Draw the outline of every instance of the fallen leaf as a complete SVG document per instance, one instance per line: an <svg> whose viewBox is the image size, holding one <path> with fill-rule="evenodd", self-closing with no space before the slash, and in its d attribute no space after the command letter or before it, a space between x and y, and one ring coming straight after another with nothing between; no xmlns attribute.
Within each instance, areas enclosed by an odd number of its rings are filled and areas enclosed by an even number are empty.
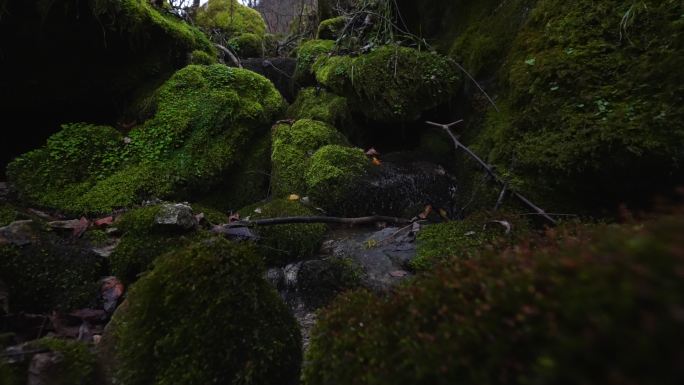
<svg viewBox="0 0 684 385"><path fill-rule="evenodd" d="M374 148L372 147L366 151L365 154L368 156L378 156L381 154Z"/></svg>
<svg viewBox="0 0 684 385"><path fill-rule="evenodd" d="M260 214L262 213L262 209L259 207L257 208L255 208L254 211L255 213Z"/></svg>
<svg viewBox="0 0 684 385"><path fill-rule="evenodd" d="M81 309L73 311L68 315L83 320L94 322L102 321L106 318L107 314L104 310L100 309L91 309L87 308L85 309Z"/></svg>
<svg viewBox="0 0 684 385"><path fill-rule="evenodd" d="M404 277L408 275L408 272L403 270L399 270L395 271L389 272L390 276L398 278Z"/></svg>
<svg viewBox="0 0 684 385"><path fill-rule="evenodd" d="M96 220L93 222L94 226L108 226L112 224L114 219L113 216L109 216L107 217L101 218Z"/></svg>
<svg viewBox="0 0 684 385"><path fill-rule="evenodd" d="M419 214L418 217L421 219L427 219L427 218L432 211L432 207L431 205L427 205L426 207L425 205L424 211Z"/></svg>
<svg viewBox="0 0 684 385"><path fill-rule="evenodd" d="M288 196L288 200L292 201L296 201L300 199L300 196L296 194L291 194Z"/></svg>
<svg viewBox="0 0 684 385"><path fill-rule="evenodd" d="M232 213L229 215L228 222L229 223L235 222L240 220L240 214L236 212L237 213Z"/></svg>
<svg viewBox="0 0 684 385"><path fill-rule="evenodd" d="M90 225L90 221L85 217L81 217L80 219L65 220L61 221L56 221L48 222L48 225L53 228L60 229L72 229L72 237L79 237L87 230Z"/></svg>
<svg viewBox="0 0 684 385"><path fill-rule="evenodd" d="M444 219L448 221L450 219L447 212L442 208L440 208L439 211L439 215Z"/></svg>
<svg viewBox="0 0 684 385"><path fill-rule="evenodd" d="M36 209L30 208L29 207L28 211L33 214L43 219L49 220L53 220L56 219L52 216L42 211Z"/></svg>
<svg viewBox="0 0 684 385"><path fill-rule="evenodd" d="M377 166L380 166L382 164L380 160L378 158L374 157L372 159L372 163Z"/></svg>
<svg viewBox="0 0 684 385"><path fill-rule="evenodd" d="M509 221L499 220L494 220L487 223L483 226L483 230L485 230L488 224L496 224L500 225L504 228L505 234L509 234L512 230L512 226Z"/></svg>
<svg viewBox="0 0 684 385"><path fill-rule="evenodd" d="M198 223L202 223L202 222L205 218L205 214L202 212L200 213L195 215L196 222Z"/></svg>
<svg viewBox="0 0 684 385"><path fill-rule="evenodd" d="M118 301L123 294L125 289L124 285L114 276L110 276L102 279L101 289L101 293L104 303L103 307L106 312L111 313L115 310L118 303Z"/></svg>

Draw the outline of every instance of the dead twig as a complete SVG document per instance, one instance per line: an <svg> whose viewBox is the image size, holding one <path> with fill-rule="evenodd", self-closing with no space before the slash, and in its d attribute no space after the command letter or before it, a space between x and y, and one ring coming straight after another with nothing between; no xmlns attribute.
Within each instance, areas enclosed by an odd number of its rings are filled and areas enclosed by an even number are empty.
<svg viewBox="0 0 684 385"><path fill-rule="evenodd" d="M371 216L350 218L319 216L301 216L291 217L269 218L253 220L244 220L238 221L218 226L221 228L249 227L266 226L288 224L301 224L322 223L343 224L354 225L369 224L383 222L394 224L409 224L412 220L401 218L375 215L377 216Z"/></svg>
<svg viewBox="0 0 684 385"><path fill-rule="evenodd" d="M450 136L456 149L462 149L482 167L493 179L495 181L503 187L507 185L507 182L498 176L495 172L492 166L483 161L480 157L459 141L458 138L450 129L454 125L462 123L463 119L449 124L441 124L429 121L425 121L429 125L440 128ZM542 209L537 206L525 197L519 193L511 190L510 193L523 203L525 205L530 208L545 219L554 226L557 225L557 221L550 216Z"/></svg>
<svg viewBox="0 0 684 385"><path fill-rule="evenodd" d="M243 68L241 63L239 59L231 50L224 46L220 44L215 43L215 46L225 53L230 59L236 67Z"/></svg>

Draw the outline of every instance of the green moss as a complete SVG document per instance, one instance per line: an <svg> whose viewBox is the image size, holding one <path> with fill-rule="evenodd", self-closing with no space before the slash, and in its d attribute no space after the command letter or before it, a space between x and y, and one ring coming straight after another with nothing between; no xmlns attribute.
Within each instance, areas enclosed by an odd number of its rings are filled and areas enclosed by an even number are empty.
<svg viewBox="0 0 684 385"><path fill-rule="evenodd" d="M677 53L684 44L681 3L655 1L633 2L610 1L598 3L589 1L566 2L547 0L537 2L524 26L515 36L500 75L504 91L500 103L503 114L489 113L483 129L474 137L473 147L501 169L509 169L519 181L523 190L530 192L537 201L556 209L565 210L611 205L629 198L643 198L659 188L669 188L680 180L684 133L682 99L683 94L681 68L684 59Z"/></svg>
<svg viewBox="0 0 684 385"><path fill-rule="evenodd" d="M156 259L165 253L185 247L204 236L202 232L190 232L177 229L171 229L156 225L155 218L160 211L161 205L143 207L128 212L115 224L123 234L117 247L109 258L112 273L127 285L137 280L141 274L151 269Z"/></svg>
<svg viewBox="0 0 684 385"><path fill-rule="evenodd" d="M31 223L25 231L34 238L31 243L20 247L12 244L0 244L0 280L6 284L11 300L10 306L13 312L23 311L33 313L44 313L55 309L65 311L94 306L99 294L99 280L104 271L102 258L89 252L79 245L67 243L55 234L45 233L37 223Z"/></svg>
<svg viewBox="0 0 684 385"><path fill-rule="evenodd" d="M275 196L281 196L296 193L303 194L306 190L304 175L310 164L310 159L314 152L324 145L333 144L346 144L346 140L335 128L324 123L308 119L300 119L292 125L282 124L275 127L273 131L273 145L271 157L273 167L271 185Z"/></svg>
<svg viewBox="0 0 684 385"><path fill-rule="evenodd" d="M21 197L29 202L60 209L75 214L108 212L115 208L129 206L147 197L183 199L218 183L243 156L250 139L262 128L267 127L275 116L281 113L284 107L283 98L268 80L250 71L218 65L206 66L192 65L178 72L159 89L157 110L154 117L131 131L126 145L120 135L111 128L80 124L67 126L49 140L47 146L24 155L8 165L8 178L17 188Z"/></svg>
<svg viewBox="0 0 684 385"><path fill-rule="evenodd" d="M318 252L324 235L327 230L326 226L322 224L284 224L286 225L264 226L253 229L260 238L261 250L266 259L267 265L272 266L283 266L290 262L309 258ZM244 208L239 211L242 218L248 217L252 219L286 217L291 216L310 216L317 215L316 211L296 201L284 199L277 199L264 204L257 204Z"/></svg>
<svg viewBox="0 0 684 385"><path fill-rule="evenodd" d="M243 58L262 57L263 55L263 37L252 33L243 33L232 38L228 41L228 45L233 49L238 56Z"/></svg>
<svg viewBox="0 0 684 385"><path fill-rule="evenodd" d="M318 58L320 56L331 52L334 47L335 42L331 40L311 40L303 43L297 48L297 64L294 75L294 78L297 83L301 85L308 85L313 83L313 77L312 66Z"/></svg>
<svg viewBox="0 0 684 385"><path fill-rule="evenodd" d="M322 89L310 88L301 89L295 101L289 108L287 113L288 117L295 119L311 119L321 121L329 124L345 132L349 132L349 127L354 125L349 109L346 98L334 94Z"/></svg>
<svg viewBox="0 0 684 385"><path fill-rule="evenodd" d="M46 337L28 344L30 349L48 349L52 352L62 357L57 365L50 367L49 378L51 384L60 385L71 385L75 384L88 385L93 385L97 383L96 376L96 358L85 343Z"/></svg>
<svg viewBox="0 0 684 385"><path fill-rule="evenodd" d="M291 384L297 381L301 356L299 332L295 321L272 287L262 279L260 258L249 245L233 243L220 239L212 239L175 252L164 257L154 270L139 281L130 289L127 308L115 316L115 334L117 358L119 362L117 378L128 385L232 383L251 384Z"/></svg>
<svg viewBox="0 0 684 385"><path fill-rule="evenodd" d="M266 31L266 25L260 13L252 8L242 5L236 0L209 0L207 4L198 9L195 20L198 25L206 30L219 29L228 35L249 34L253 34L262 39Z"/></svg>
<svg viewBox="0 0 684 385"><path fill-rule="evenodd" d="M216 57L210 55L203 51L196 50L191 53L190 63L200 65L209 65L217 63Z"/></svg>
<svg viewBox="0 0 684 385"><path fill-rule="evenodd" d="M426 226L418 233L417 242L417 257L410 262L411 269L420 270L426 270L441 262L455 258L466 259L473 258L486 248L501 250L517 242L530 233L530 229L528 223L520 217L510 213L488 213L482 212L460 221L453 221ZM503 221L508 223L511 229L508 234L505 224L495 221Z"/></svg>
<svg viewBox="0 0 684 385"><path fill-rule="evenodd" d="M306 171L305 178L309 196L319 205L330 213L344 213L347 205L352 204L353 199L352 195L355 181L366 173L370 166L370 162L362 150L358 148L343 147L338 145L327 145L315 152L311 158L310 165Z"/></svg>
<svg viewBox="0 0 684 385"><path fill-rule="evenodd" d="M203 214L205 219L211 224L222 224L228 222L228 215L222 211L213 207L208 206L200 203L192 203L192 207L193 211L196 215Z"/></svg>
<svg viewBox="0 0 684 385"><path fill-rule="evenodd" d="M322 39L335 40L337 39L347 23L348 18L344 16L339 16L334 18L324 20L319 24L316 37L318 39Z"/></svg>
<svg viewBox="0 0 684 385"><path fill-rule="evenodd" d="M312 70L315 74L316 80L321 84L339 94L349 93L352 82L354 63L354 58L347 56L320 56L313 65Z"/></svg>
<svg viewBox="0 0 684 385"><path fill-rule="evenodd" d="M0 203L0 227L5 226L18 219L18 214L19 214L13 206L7 203Z"/></svg>
<svg viewBox="0 0 684 385"><path fill-rule="evenodd" d="M336 297L342 293L361 286L361 277L364 270L351 260L343 258L329 258L322 260L306 261L301 266L297 274L297 284L296 289L299 297L301 297L309 308L318 309L327 305Z"/></svg>
<svg viewBox="0 0 684 385"><path fill-rule="evenodd" d="M676 384L683 376L677 361L682 354L681 319L671 311L684 305L679 293L684 287L684 281L675 268L682 265L681 240L684 224L681 213L645 225L589 226L551 232L547 236L528 241L503 253L491 251L469 260L458 259L401 287L388 297L378 297L364 291L342 296L322 312L313 331L304 376L306 384L476 384L627 383L640 384L659 383Z"/></svg>

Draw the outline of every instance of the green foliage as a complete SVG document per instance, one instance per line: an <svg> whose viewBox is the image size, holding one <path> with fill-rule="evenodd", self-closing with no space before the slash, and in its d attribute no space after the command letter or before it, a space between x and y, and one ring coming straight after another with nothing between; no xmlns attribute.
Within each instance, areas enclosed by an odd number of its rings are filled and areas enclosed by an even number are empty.
<svg viewBox="0 0 684 385"><path fill-rule="evenodd" d="M118 133L111 128L80 124L67 126L59 133L50 138L46 147L31 152L20 157L8 166L8 177L17 188L22 198L30 202L61 209L70 213L108 212L117 207L129 206L147 197L172 198L186 198L194 192L205 190L218 183L244 155L245 146L260 128L267 126L284 108L283 98L268 80L250 71L218 65L204 66L191 65L178 72L158 90L156 115L143 125L135 127L128 135L130 140L125 145Z"/></svg>
<svg viewBox="0 0 684 385"><path fill-rule="evenodd" d="M310 88L301 89L295 101L289 108L287 113L288 117L295 119L312 119L327 123L345 132L349 131L349 127L354 125L346 98L333 94L322 89Z"/></svg>
<svg viewBox="0 0 684 385"><path fill-rule="evenodd" d="M312 67L319 56L327 54L333 50L335 42L331 40L312 40L302 43L297 50L297 64L294 75L294 78L297 83L301 85L306 85L313 84L313 76Z"/></svg>
<svg viewBox="0 0 684 385"><path fill-rule="evenodd" d="M319 24L316 37L317 39L321 39L336 40L344 28L348 20L348 18L344 16L339 16L333 18L324 20Z"/></svg>
<svg viewBox="0 0 684 385"><path fill-rule="evenodd" d="M96 376L96 358L85 343L74 341L46 337L39 340L33 341L28 344L28 349L48 349L52 352L61 356L61 359L55 367L51 367L50 376L50 384L61 385L93 385L97 383Z"/></svg>
<svg viewBox="0 0 684 385"><path fill-rule="evenodd" d="M253 34L262 39L266 31L266 25L260 13L252 8L242 5L236 0L209 0L205 6L199 8L195 19L196 23L205 30L219 29L229 35L249 34Z"/></svg>
<svg viewBox="0 0 684 385"><path fill-rule="evenodd" d="M679 361L682 353L681 317L672 310L684 306L680 293L684 288L684 281L678 271L683 262L682 241L684 222L680 214L642 225L604 226L583 226L550 232L547 236L520 245L505 252L485 251L474 259L457 259L401 287L391 296L379 298L365 290L342 296L321 314L313 333L304 374L305 384L524 384L583 383L678 384L684 377Z"/></svg>
<svg viewBox="0 0 684 385"><path fill-rule="evenodd" d="M328 228L323 224L284 224L286 225L266 226L258 227L253 230L260 238L259 246L268 266L282 266L294 261L309 258L319 251L322 240ZM241 217L250 217L250 219L271 218L294 216L313 216L318 214L312 208L305 206L298 201L283 199L276 199L264 204L256 204L239 210ZM254 212L257 208L259 212Z"/></svg>
<svg viewBox="0 0 684 385"><path fill-rule="evenodd" d="M344 94L352 104L353 108L358 110L370 119L389 123L411 121L417 120L423 112L446 102L455 94L460 85L462 76L453 62L446 58L435 53L423 52L410 48L395 46L383 46L370 53L355 58L341 57L322 58L313 66L318 80L336 92Z"/></svg>
<svg viewBox="0 0 684 385"><path fill-rule="evenodd" d="M211 239L177 251L162 258L153 271L141 278L130 290L126 308L115 315L114 320L117 358L120 362L116 379L127 385L159 385L174 384L201 385L212 383L269 384L291 384L297 381L301 356L300 338L296 323L274 290L261 276L262 267L259 256L250 245L234 243L221 239Z"/></svg>
<svg viewBox="0 0 684 385"><path fill-rule="evenodd" d="M247 58L256 57L263 57L263 48L262 50L263 37L253 33L244 33L232 37L228 42L229 45L239 57Z"/></svg>
<svg viewBox="0 0 684 385"><path fill-rule="evenodd" d="M530 233L530 229L527 222L514 214L502 213L492 213L480 212L460 221L452 221L426 226L418 233L417 242L417 257L410 262L412 268L419 271L426 270L441 262L454 258L467 259L477 256L482 249L487 248L501 250L517 242ZM508 233L505 225L500 221L507 222L510 226L510 233Z"/></svg>
<svg viewBox="0 0 684 385"><path fill-rule="evenodd" d="M307 190L304 175L309 166L311 157L315 151L325 145L332 144L346 144L346 139L331 126L325 123L308 119L301 119L290 126L286 124L277 125L273 131L273 144L271 158L273 166L272 177L272 188L275 196L281 196L294 193L303 193Z"/></svg>
<svg viewBox="0 0 684 385"><path fill-rule="evenodd" d="M77 245L66 244L64 240L53 234L43 232L36 223L30 225L34 239L31 244L20 247L12 244L0 244L0 280L6 284L11 300L12 311L23 311L33 313L49 312L54 309L69 311L73 309L92 306L98 297L99 280L103 272L102 258L87 251Z"/></svg>
<svg viewBox="0 0 684 385"><path fill-rule="evenodd" d="M491 55L507 51L506 64L500 71L504 93L499 103L503 114L489 112L483 128L475 137L473 148L501 169L511 169L524 191L535 192L533 197L547 206L562 209L611 205L626 198L649 196L651 191L680 179L684 140L682 70L684 58L678 54L684 44L682 4L671 1L648 1L638 2L606 1L602 2L545 0L537 2L521 30L514 29L508 33L514 36L510 50L492 48ZM461 49L465 56L470 47L464 44Z"/></svg>
<svg viewBox="0 0 684 385"><path fill-rule="evenodd" d="M315 203L331 213L344 213L348 205L353 204L353 196L354 182L365 174L370 166L370 162L362 150L358 148L353 148L336 145L326 145L315 152L311 158L309 167L305 173L305 179L309 194Z"/></svg>

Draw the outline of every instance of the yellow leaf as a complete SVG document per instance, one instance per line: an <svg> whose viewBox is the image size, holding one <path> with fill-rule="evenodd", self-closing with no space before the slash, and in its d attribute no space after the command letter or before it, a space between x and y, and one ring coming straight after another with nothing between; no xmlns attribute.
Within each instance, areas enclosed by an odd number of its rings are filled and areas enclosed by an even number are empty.
<svg viewBox="0 0 684 385"><path fill-rule="evenodd" d="M292 201L296 201L300 199L300 196L296 194L291 194L290 196L289 194L288 200Z"/></svg>

